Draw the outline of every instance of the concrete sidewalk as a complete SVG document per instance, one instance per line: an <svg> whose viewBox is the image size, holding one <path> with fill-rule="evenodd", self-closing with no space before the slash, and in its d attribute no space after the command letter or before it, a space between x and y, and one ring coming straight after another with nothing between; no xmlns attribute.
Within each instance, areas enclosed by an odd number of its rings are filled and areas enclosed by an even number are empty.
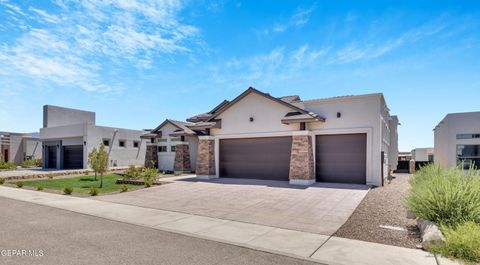
<svg viewBox="0 0 480 265"><path fill-rule="evenodd" d="M322 235L253 224L167 211L120 204L95 200L0 186L0 196L8 198L57 208L131 224L202 238L282 255L329 264L407 264L411 265L418 264L432 265L441 264L454 264L447 260L439 259L439 264L434 256L424 251L391 246L348 239L324 236Z"/></svg>

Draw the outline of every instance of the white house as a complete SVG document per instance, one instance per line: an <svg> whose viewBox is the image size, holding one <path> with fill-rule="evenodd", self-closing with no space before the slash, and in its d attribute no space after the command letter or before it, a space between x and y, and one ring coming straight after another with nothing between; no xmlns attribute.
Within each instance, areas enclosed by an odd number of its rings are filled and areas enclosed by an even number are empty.
<svg viewBox="0 0 480 265"><path fill-rule="evenodd" d="M250 87L240 95L231 101L224 101L211 111L189 118L186 127L196 132L198 139L198 150L196 160L196 173L199 178L244 178L282 180L288 181L293 184L307 185L317 182L337 182L367 184L381 186L389 172L396 169L398 152L398 137L397 133L398 117L390 115L383 94L374 94L307 100L301 100L299 96L275 97Z"/></svg>
<svg viewBox="0 0 480 265"><path fill-rule="evenodd" d="M145 159L146 141L140 138L146 132L139 130L133 130L100 126L95 125L95 113L81 110L45 105L43 116L43 128L40 129L40 138L42 142L43 152L43 168L66 169L79 169L88 168L88 154L94 147L98 148L100 144L104 144L109 154L109 158L110 166L115 167L134 165L143 165Z"/></svg>
<svg viewBox="0 0 480 265"><path fill-rule="evenodd" d="M433 147L429 147L427 148L416 148L411 151L412 157L412 159L416 161L417 162L433 162L434 160L434 149Z"/></svg>
<svg viewBox="0 0 480 265"><path fill-rule="evenodd" d="M434 128L434 161L439 164L446 167L452 167L464 162L465 168L469 168L473 161L476 166L480 165L480 112L470 112L466 113L451 113L445 116L445 118Z"/></svg>

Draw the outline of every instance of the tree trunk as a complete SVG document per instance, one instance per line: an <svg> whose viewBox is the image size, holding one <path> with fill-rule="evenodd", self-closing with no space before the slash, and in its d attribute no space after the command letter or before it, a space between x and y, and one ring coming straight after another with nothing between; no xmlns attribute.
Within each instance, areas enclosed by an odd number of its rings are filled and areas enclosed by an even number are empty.
<svg viewBox="0 0 480 265"><path fill-rule="evenodd" d="M97 181L97 172L95 171L94 181Z"/></svg>
<svg viewBox="0 0 480 265"><path fill-rule="evenodd" d="M100 189L103 188L103 174L101 174L100 177Z"/></svg>

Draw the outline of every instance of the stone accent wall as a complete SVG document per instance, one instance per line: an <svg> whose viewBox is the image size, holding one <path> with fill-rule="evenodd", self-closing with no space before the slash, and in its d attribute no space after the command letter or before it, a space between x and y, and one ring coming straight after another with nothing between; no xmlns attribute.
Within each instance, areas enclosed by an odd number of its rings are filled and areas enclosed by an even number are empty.
<svg viewBox="0 0 480 265"><path fill-rule="evenodd" d="M152 160L155 164L155 167L158 167L158 154L157 145L149 144L148 143L146 148L145 163L145 167L150 167L152 164Z"/></svg>
<svg viewBox="0 0 480 265"><path fill-rule="evenodd" d="M313 154L312 141L311 136L307 135L294 135L292 141L292 147L291 154L290 167L289 180L311 180L315 179L314 170L314 159Z"/></svg>
<svg viewBox="0 0 480 265"><path fill-rule="evenodd" d="M199 139L198 146L198 150L196 168L196 175L205 175L209 176L216 175L215 166L215 152L214 150L215 144L213 139Z"/></svg>
<svg viewBox="0 0 480 265"><path fill-rule="evenodd" d="M187 173L191 173L191 166L190 159L189 144L187 143L176 144L175 156L174 165L174 171L179 171Z"/></svg>

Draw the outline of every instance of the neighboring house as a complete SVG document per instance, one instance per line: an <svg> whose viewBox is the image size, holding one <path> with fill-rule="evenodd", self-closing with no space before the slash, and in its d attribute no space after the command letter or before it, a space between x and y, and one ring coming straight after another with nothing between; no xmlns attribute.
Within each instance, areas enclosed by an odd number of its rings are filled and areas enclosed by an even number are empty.
<svg viewBox="0 0 480 265"><path fill-rule="evenodd" d="M473 163L478 166L480 163L480 112L470 112L466 113L453 113L446 115L444 119L435 127L434 132L434 161L439 164L446 167L453 167L463 162L466 169Z"/></svg>
<svg viewBox="0 0 480 265"><path fill-rule="evenodd" d="M399 152L398 155L398 161L408 161L412 160L412 153L410 152Z"/></svg>
<svg viewBox="0 0 480 265"><path fill-rule="evenodd" d="M209 112L189 118L184 126L194 132L193 137L198 139L198 150L196 160L196 173L198 178L241 178L282 180L301 185L309 185L315 182L336 182L366 184L381 186L391 170L396 169L397 159L397 133L398 117L390 115L383 94L374 94L310 100L301 100L299 96L274 97L251 87L233 100L223 102ZM150 134L151 141L160 138L155 134ZM179 132L183 133L187 130L179 128ZM182 146L195 146L191 143ZM393 161L388 160L393 156Z"/></svg>
<svg viewBox="0 0 480 265"><path fill-rule="evenodd" d="M416 161L417 162L433 162L434 160L434 148L416 148L411 151L412 157L412 159Z"/></svg>
<svg viewBox="0 0 480 265"><path fill-rule="evenodd" d="M151 151L147 151L147 156L146 161L154 161L158 168L163 171L180 171L190 173L195 170L198 141L198 135L204 135L200 132L192 130L186 126L191 126L194 124L167 119L147 135L142 136L142 138L151 138L155 141L150 141L146 144ZM149 162L145 164L148 166Z"/></svg>
<svg viewBox="0 0 480 265"><path fill-rule="evenodd" d="M103 142L109 154L109 165L113 167L118 166L143 165L145 159L146 141L139 138L147 132L139 130L133 130L99 126L95 125L95 113L81 110L45 105L43 108L43 128L40 129L40 137L43 147L43 168L68 169L84 169L88 168L88 155L94 147L98 148Z"/></svg>
<svg viewBox="0 0 480 265"><path fill-rule="evenodd" d="M42 147L41 142L39 138L38 133L22 133L6 132L0 131L0 161L6 161L14 163L19 166L24 160L31 159L42 159Z"/></svg>

